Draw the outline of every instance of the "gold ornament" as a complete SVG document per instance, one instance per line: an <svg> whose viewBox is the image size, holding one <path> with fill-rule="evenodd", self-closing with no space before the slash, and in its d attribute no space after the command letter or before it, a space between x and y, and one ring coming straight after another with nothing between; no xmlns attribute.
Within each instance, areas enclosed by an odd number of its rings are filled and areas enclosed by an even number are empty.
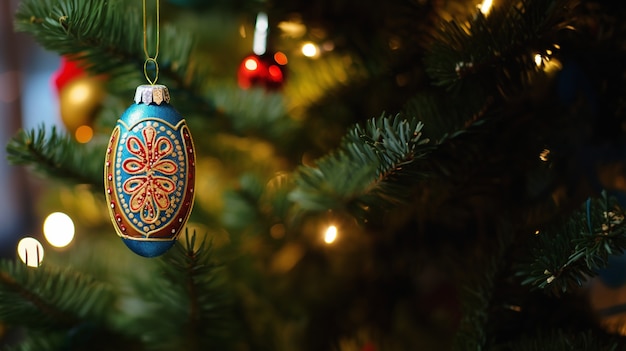
<svg viewBox="0 0 626 351"><path fill-rule="evenodd" d="M59 99L61 120L67 129L78 141L85 142L91 137L85 139L85 128L80 128L84 126L90 129L95 115L100 108L105 92L100 78L92 76L84 76L76 78L63 87L59 95Z"/></svg>

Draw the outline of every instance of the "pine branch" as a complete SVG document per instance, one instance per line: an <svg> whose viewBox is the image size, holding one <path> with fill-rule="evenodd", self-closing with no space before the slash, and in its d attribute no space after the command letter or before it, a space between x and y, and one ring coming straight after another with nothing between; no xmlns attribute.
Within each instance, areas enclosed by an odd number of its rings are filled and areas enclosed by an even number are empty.
<svg viewBox="0 0 626 351"><path fill-rule="evenodd" d="M490 91L497 92L505 96L528 86L538 71L534 55L553 50L557 39L557 33L568 26L571 19L567 0L538 1L532 0L523 0L516 6L495 6L487 17L479 11L466 25L454 21L446 22L438 34L429 54L426 58L427 72L433 80L433 84L444 87L450 92L459 93L464 85L463 93L471 91L478 87L490 87Z"/></svg>
<svg viewBox="0 0 626 351"><path fill-rule="evenodd" d="M141 57L141 37L137 33L141 33L141 17L139 13L123 7L121 2L111 1L45 0L47 1L22 1L16 14L15 29L32 34L44 48L55 51L62 55L70 55L77 59L87 59L84 67L95 73L115 73L121 75L136 71L128 62L135 62L135 66L139 67L142 62Z"/></svg>
<svg viewBox="0 0 626 351"><path fill-rule="evenodd" d="M500 257L493 257L491 261L480 267L479 274L476 280L465 285L460 299L464 304L464 315L460 322L457 334L455 336L455 349L467 351L472 350L481 350L487 348L489 341L489 337L487 327L490 321L489 314L493 296L496 276L499 271L501 262L499 262Z"/></svg>
<svg viewBox="0 0 626 351"><path fill-rule="evenodd" d="M85 320L98 323L104 321L112 303L114 296L109 288L104 284L95 281L88 277L66 270L59 270L42 266L36 269L30 268L18 262L4 260L0 262L0 320L10 325L21 325L37 329L43 328L52 330L73 327Z"/></svg>
<svg viewBox="0 0 626 351"><path fill-rule="evenodd" d="M529 262L524 262L519 265L517 275L523 278L522 284L529 285L554 293L566 292L578 287L590 277L597 275L598 270L607 266L609 256L619 254L626 250L626 224L624 220L625 212L617 204L615 200L604 193L597 199L591 199L579 210L573 213L564 223L540 231L532 244L532 250Z"/></svg>
<svg viewBox="0 0 626 351"><path fill-rule="evenodd" d="M403 119L399 116L391 117L382 117L369 120L365 126L355 126L343 140L339 149L315 162L318 167L301 167L295 175L296 188L288 196L300 209L312 211L321 211L329 209L347 209L360 216L371 206L385 204L400 204L407 198L406 187L419 181L425 175L415 168L415 163L424 157L430 150L427 139L421 139L422 124L415 119L409 120Z"/></svg>
<svg viewBox="0 0 626 351"><path fill-rule="evenodd" d="M449 137L451 133L468 128L473 123L483 117L487 106L491 103L491 99L485 100L486 92L479 87L476 87L466 92L461 96L452 96L441 91L422 92L408 100L403 109L403 114L414 116L424 123L424 133L436 142Z"/></svg>
<svg viewBox="0 0 626 351"><path fill-rule="evenodd" d="M53 178L57 180L71 184L91 184L100 189L103 185L103 161L104 157L101 149L96 146L76 143L70 136L59 133L54 126L48 131L43 125L38 128L27 131L21 130L10 140L6 147L8 161L15 165L29 166L41 175Z"/></svg>
<svg viewBox="0 0 626 351"><path fill-rule="evenodd" d="M144 80L142 73L145 60L142 39L143 34L141 13L128 2L112 0L48 0L44 1L26 0L21 2L16 15L15 30L31 33L44 48L68 56L77 61L94 74L106 74L110 82L109 87L125 93L133 89ZM172 90L181 89L192 97L199 109L214 111L214 106L196 94L200 87L207 81L206 77L192 67L190 60L194 45L192 33L182 33L180 29L163 24L161 30L161 48L159 58L159 75ZM154 29L148 29L149 43L153 43Z"/></svg>
<svg viewBox="0 0 626 351"><path fill-rule="evenodd" d="M297 123L287 115L287 109L283 94L268 92L262 89L254 89L244 90L234 87L220 87L220 89L212 92L215 102L222 110L228 118L232 131L238 134L251 136L259 135L278 144L293 145L292 136L296 130Z"/></svg>
<svg viewBox="0 0 626 351"><path fill-rule="evenodd" d="M178 242L175 248L169 251L159 262L161 277L152 281L148 291L141 286L136 287L147 305L147 309L132 325L139 327L148 324L152 326L149 330L142 328L136 332L142 334L147 346L154 350L170 350L174 349L195 350L224 349L229 340L232 324L231 314L227 295L219 279L218 267L211 260L211 245L206 242L206 238L201 242L197 243L195 232L191 235L187 232L183 243ZM154 315L159 315L160 323L154 324Z"/></svg>

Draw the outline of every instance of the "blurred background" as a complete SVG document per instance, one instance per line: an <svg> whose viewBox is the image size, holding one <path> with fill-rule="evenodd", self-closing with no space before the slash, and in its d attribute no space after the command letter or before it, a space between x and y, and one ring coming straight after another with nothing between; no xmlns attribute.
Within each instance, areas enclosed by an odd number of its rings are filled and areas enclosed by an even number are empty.
<svg viewBox="0 0 626 351"><path fill-rule="evenodd" d="M22 168L9 166L6 157L5 147L10 137L14 135L19 128L32 128L44 122L48 125L60 125L57 98L52 87L51 76L58 67L60 62L58 54L48 52L35 43L32 37L24 33L15 33L13 27L14 15L18 0L2 0L0 4L0 145L0 195L0 249L0 256L5 257L14 257L17 241L24 236L41 236L37 232L41 226L35 223L32 204L36 195L37 183Z"/></svg>
<svg viewBox="0 0 626 351"><path fill-rule="evenodd" d="M248 69L249 55L254 10L245 10L245 20L229 22L206 9L206 18L191 20L197 1L168 1L169 9L181 8L164 14L181 29L194 30L210 39L191 63L207 67L205 90L193 95L195 70L177 76L177 59L166 60L168 52L184 56L184 50L163 50L163 66L174 73L176 108L183 108L198 146L211 151L198 154L196 206L188 227L208 234L221 258L227 263L237 306L247 313L241 324L249 325L250 344L281 345L289 351L296 342L321 351L315 344L346 335L343 350L374 351L375 332L368 334L369 326L392 326L388 339L399 345L429 345L438 350L449 345L461 318L459 292L469 276L493 289L493 310L502 312L483 326L517 343L518 332L534 322L540 336L544 331L538 323L556 316L569 323L582 304L574 298L558 305L529 293L530 289L511 281L513 266L491 264L491 258L515 261L515 256L500 253L495 235L509 240L508 235L537 238L537 227L575 207L589 192L582 182L600 156L591 140L583 139L590 123L573 119L582 108L571 103L571 110L543 108L558 104L558 86L544 83L562 69L559 59L550 57L556 44L540 54L529 49L508 68L519 81L484 71L451 101L429 80L423 59L430 51L429 40L440 19L461 18L490 9L476 1L421 1L372 2L382 14L356 1L282 2L279 10L300 14L268 26L283 34L276 48L289 55L289 84L278 95L250 89L235 78L237 70ZM55 248L45 253L59 266L73 266L111 282L136 283L136 277L152 277L139 292L162 290L154 274L143 274L157 266L128 253L114 234L98 189L93 193L85 186L100 184L102 172L90 183L78 183L50 195L55 183L44 181L22 167L9 166L5 147L20 128L57 127L84 144L94 135L94 146L106 137L143 76L134 61L120 66L133 69L122 75L111 66L110 87L119 98L108 101L96 127L83 142L77 127L63 118L60 73L73 70L59 55L42 49L28 33L15 33L12 25L19 0L0 0L0 233L0 257L15 258L20 238L32 237ZM513 122L504 129L486 125L487 135L470 134L453 141L434 159L432 169L447 176L432 176L428 181L404 184L413 196L404 210L385 216L346 206L371 222L362 227L339 211L320 211L292 230L285 224L281 206L262 207L267 203L280 205L282 183L298 165L312 165L316 159L336 148L348 126L382 114L411 111L405 115L434 119L425 123L424 135L435 140L451 131L466 129L492 107ZM590 308L618 315L626 304L626 278L621 261L615 261L615 270L603 275L604 282L590 281L583 289L590 288ZM75 235L73 222L68 237L44 241L45 221L53 211L65 211L76 220L79 235L71 248L64 249ZM472 71L472 63L450 51L451 82ZM527 97L538 106L518 106L516 83L525 88L528 70L538 74ZM337 190L357 179L347 161L336 176ZM579 24L598 36L611 31L582 15ZM36 27L45 21L30 15L23 16L21 24ZM163 303L156 314L146 312L147 320L175 321L162 315ZM414 15L397 21L407 3L413 5ZM540 281L553 282L546 269L535 269ZM68 31L61 22L51 18L61 39ZM239 1L215 1L213 6L239 7ZM427 97L442 97L442 105L428 105ZM605 96L621 95L622 90L605 88ZM306 29L319 45L315 46L301 33ZM176 306L165 292L157 297L166 299L174 312ZM281 66L287 62L284 54L272 58ZM209 94L214 105L196 97ZM468 325L480 332L468 312ZM169 42L183 46L185 36ZM480 300L471 309L483 313ZM483 84L501 89L474 89ZM76 168L95 169L77 161ZM558 244L548 258L561 253ZM590 60L593 72L602 65ZM614 329L626 326L623 316ZM607 122L602 130L618 130ZM558 314L543 306L558 306ZM435 68L446 60L433 59ZM63 225L67 217L56 217ZM106 332L98 336L112 340ZM277 145L262 141L265 136ZM106 60L101 54L90 58ZM592 85L583 84L586 93Z"/></svg>

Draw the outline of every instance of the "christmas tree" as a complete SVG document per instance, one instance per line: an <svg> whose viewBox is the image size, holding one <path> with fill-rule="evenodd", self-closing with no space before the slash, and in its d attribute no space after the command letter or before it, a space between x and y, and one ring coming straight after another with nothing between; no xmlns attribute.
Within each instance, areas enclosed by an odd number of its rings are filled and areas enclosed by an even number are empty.
<svg viewBox="0 0 626 351"><path fill-rule="evenodd" d="M624 171L626 8L620 3L600 0L442 1L415 0L365 1L234 1L162 0L161 4L116 0L22 0L15 16L15 30L29 33L44 47L77 66L96 106L79 115L71 99L62 98L72 78L61 81L60 104L67 112L64 130L44 125L17 133L6 146L9 162L32 170L47 185L41 208L62 208L76 223L75 238L65 249L55 249L45 242L16 253L23 258L0 260L0 323L13 337L6 350L335 350L625 350L623 305L596 303L598 289L618 292L624 275L616 265L626 246L623 203ZM118 238L105 195L105 154L118 120L132 103L136 87L156 79L169 88L172 106L184 117L194 139L195 199L191 214L174 247L154 259L137 256ZM176 204L180 195L172 192L168 199Z"/></svg>

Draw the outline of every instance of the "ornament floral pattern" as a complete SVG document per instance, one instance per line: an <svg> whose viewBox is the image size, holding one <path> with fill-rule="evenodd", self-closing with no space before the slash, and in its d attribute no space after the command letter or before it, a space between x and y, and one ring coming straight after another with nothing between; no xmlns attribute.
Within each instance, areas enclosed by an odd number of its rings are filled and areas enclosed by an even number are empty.
<svg viewBox="0 0 626 351"><path fill-rule="evenodd" d="M176 188L175 183L168 177L174 175L178 170L177 163L165 158L173 151L173 145L167 137L157 137L157 132L152 126L147 126L142 131L142 140L135 136L129 137L126 144L127 149L134 157L127 158L122 165L124 171L131 175L123 184L123 191L130 195L130 212L138 213L142 221L147 224L158 222L161 211L168 209L171 205L170 194L174 192Z"/></svg>

